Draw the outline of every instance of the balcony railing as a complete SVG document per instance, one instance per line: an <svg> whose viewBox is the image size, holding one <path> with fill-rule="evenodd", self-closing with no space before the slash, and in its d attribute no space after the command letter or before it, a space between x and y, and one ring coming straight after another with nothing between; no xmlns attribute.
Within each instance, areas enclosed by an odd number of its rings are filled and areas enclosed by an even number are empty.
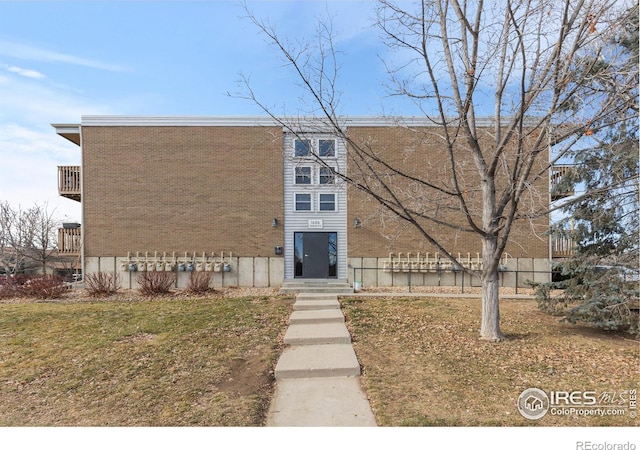
<svg viewBox="0 0 640 450"><path fill-rule="evenodd" d="M554 201L574 195L573 189L568 191L560 192L556 192L557 187L562 181L564 177L574 170L574 167L570 165L553 165L550 170L550 182L551 200Z"/></svg>
<svg viewBox="0 0 640 450"><path fill-rule="evenodd" d="M552 237L552 258L568 258L572 256L574 252L575 244L572 238L566 236L558 235Z"/></svg>
<svg viewBox="0 0 640 450"><path fill-rule="evenodd" d="M79 255L81 251L81 228L79 227L64 227L58 229L58 250L60 254L75 255L73 254Z"/></svg>
<svg viewBox="0 0 640 450"><path fill-rule="evenodd" d="M58 185L59 195L77 201L81 201L81 189L80 170L80 166L58 166Z"/></svg>

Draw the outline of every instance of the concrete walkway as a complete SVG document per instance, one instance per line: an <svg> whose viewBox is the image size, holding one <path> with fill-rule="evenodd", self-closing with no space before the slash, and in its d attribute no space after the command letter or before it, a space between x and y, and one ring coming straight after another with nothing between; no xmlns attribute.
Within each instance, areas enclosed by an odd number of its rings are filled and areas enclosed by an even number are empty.
<svg viewBox="0 0 640 450"><path fill-rule="evenodd" d="M368 401L361 389L359 381L360 369L336 295L302 293L297 296L284 341L287 345L275 368L276 387L267 418L267 426L376 426L375 419Z"/></svg>

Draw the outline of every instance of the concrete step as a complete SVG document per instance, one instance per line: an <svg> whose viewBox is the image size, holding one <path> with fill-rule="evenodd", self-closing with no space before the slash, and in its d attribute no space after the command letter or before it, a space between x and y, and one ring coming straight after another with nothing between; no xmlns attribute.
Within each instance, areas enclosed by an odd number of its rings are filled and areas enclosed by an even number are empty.
<svg viewBox="0 0 640 450"><path fill-rule="evenodd" d="M360 376L360 367L351 344L325 344L323 345L305 345L286 348L280 357L275 369L275 376L277 380L286 379L349 376Z"/></svg>
<svg viewBox="0 0 640 450"><path fill-rule="evenodd" d="M344 315L340 309L329 309L327 310L310 310L294 311L291 315L289 322L289 324L301 324L324 323L345 323Z"/></svg>
<svg viewBox="0 0 640 450"><path fill-rule="evenodd" d="M340 303L336 300L305 300L303 301L296 301L293 306L293 311L312 310L318 310L335 309L340 310Z"/></svg>
<svg viewBox="0 0 640 450"><path fill-rule="evenodd" d="M312 323L310 324L290 324L284 337L284 343L290 345L310 345L333 344L350 344L351 340L350 335L344 323Z"/></svg>
<svg viewBox="0 0 640 450"><path fill-rule="evenodd" d="M336 287L330 288L324 287L302 288L281 286L280 291L278 291L282 294L293 293L308 292L325 293L330 293L338 295L351 294L355 291L350 287Z"/></svg>
<svg viewBox="0 0 640 450"><path fill-rule="evenodd" d="M293 281L285 281L282 285L280 291L282 293L328 293L336 295L353 293L353 289L346 280L297 280Z"/></svg>
<svg viewBox="0 0 640 450"><path fill-rule="evenodd" d="M321 286L341 286L348 285L348 279L326 278L311 279L307 278L296 278L294 279L287 279L283 281L283 285L294 286L306 286L310 287Z"/></svg>
<svg viewBox="0 0 640 450"><path fill-rule="evenodd" d="M305 293L298 293L295 299L301 301L314 300L337 300L337 295L328 293Z"/></svg>
<svg viewBox="0 0 640 450"><path fill-rule="evenodd" d="M371 427L376 426L376 421L368 401L361 388L358 377L331 377L329 378L308 378L279 380L276 386L276 390L267 417L267 426L346 427L366 426Z"/></svg>

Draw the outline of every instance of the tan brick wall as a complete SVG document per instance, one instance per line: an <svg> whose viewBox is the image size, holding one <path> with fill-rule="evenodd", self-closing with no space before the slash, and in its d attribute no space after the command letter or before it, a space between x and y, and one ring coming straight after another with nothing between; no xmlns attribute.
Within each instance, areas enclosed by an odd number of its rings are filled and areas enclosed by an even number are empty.
<svg viewBox="0 0 640 450"><path fill-rule="evenodd" d="M451 189L452 172L440 129L434 127L417 130L383 127L350 127L349 138L376 152L384 161L395 167L402 167L407 174L430 182L444 189ZM375 199L350 185L348 192L348 223L353 224L355 217L363 221L363 227L349 229L349 257L380 257L392 252L412 252L415 258L417 252L435 252L435 248L419 233L413 225L384 210ZM378 164L376 170L385 174L382 181L394 186L394 194L417 210L422 208L425 214L434 214L441 222L468 227L456 201L445 195L439 195L415 182L409 182ZM548 227L548 218L542 217L534 221L524 220L517 222L511 234L510 243L506 250L512 257L547 258L549 253L549 242L544 233ZM459 252L465 257L468 251L472 257L481 252L481 241L477 234L422 220L422 224L432 235L455 255ZM480 184L471 155L463 142L454 148L459 158L458 172L467 199L480 226ZM539 209L548 205L548 179L545 174L535 184L535 188L522 206L522 210ZM380 186L379 180L358 174L357 160L350 158L348 164L349 175L367 183L383 195L389 196ZM547 162L546 151L540 158L540 165ZM490 130L485 130L485 139L490 139Z"/></svg>
<svg viewBox="0 0 640 450"><path fill-rule="evenodd" d="M132 252L231 252L236 256L272 256L276 245L282 245L284 241L282 227L271 227L272 218L283 218L283 174L282 131L280 127L170 127L166 126L86 127L82 128L83 150L83 192L85 256L122 256Z"/></svg>

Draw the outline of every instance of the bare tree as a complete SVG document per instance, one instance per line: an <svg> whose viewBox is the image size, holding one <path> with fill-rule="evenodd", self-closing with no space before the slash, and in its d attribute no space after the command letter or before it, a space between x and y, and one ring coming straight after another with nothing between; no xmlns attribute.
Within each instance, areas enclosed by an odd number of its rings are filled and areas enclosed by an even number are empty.
<svg viewBox="0 0 640 450"><path fill-rule="evenodd" d="M16 243L21 240L17 235L19 231L18 225L19 221L18 217L19 213L11 207L8 202L0 202L0 263L5 274L12 274L17 272L23 265L24 257L15 251Z"/></svg>
<svg viewBox="0 0 640 450"><path fill-rule="evenodd" d="M54 216L55 211L50 211L47 204L41 205L37 204L25 210L20 207L14 208L6 201L0 203L0 258L5 273L11 274L34 266L39 268L45 275L47 266L56 252L56 231L60 222Z"/></svg>
<svg viewBox="0 0 640 450"><path fill-rule="evenodd" d="M315 42L292 43L279 35L270 23L257 17L245 6L249 18L280 52L297 77L308 103L305 111L286 117L277 114L253 91L248 78L242 77L243 93L238 95L254 102L292 133L300 131L298 116L311 115L319 130L329 131L347 143L350 172L337 174L417 230L425 240L459 266L450 247L433 230L449 226L457 233L472 233L482 242L482 304L481 339L499 341L506 339L500 328L499 297L499 264L516 221L534 219L548 213L548 196L535 188L548 183L548 168L565 157L568 151L617 120L615 112L634 87L633 80L621 73L613 92L593 92L586 89L608 38L626 22L624 2L609 0L507 0L495 1L424 0L413 3L379 0L376 23L388 48L396 52L395 64L387 63L390 95L409 99L424 113L421 123L397 123L424 139L439 139L446 156L439 162L440 170L417 173L390 157L376 140L356 140L346 131L345 118L340 114L339 61L341 54L335 47L335 37L330 20L319 22ZM415 158L429 159L417 145Z"/></svg>

